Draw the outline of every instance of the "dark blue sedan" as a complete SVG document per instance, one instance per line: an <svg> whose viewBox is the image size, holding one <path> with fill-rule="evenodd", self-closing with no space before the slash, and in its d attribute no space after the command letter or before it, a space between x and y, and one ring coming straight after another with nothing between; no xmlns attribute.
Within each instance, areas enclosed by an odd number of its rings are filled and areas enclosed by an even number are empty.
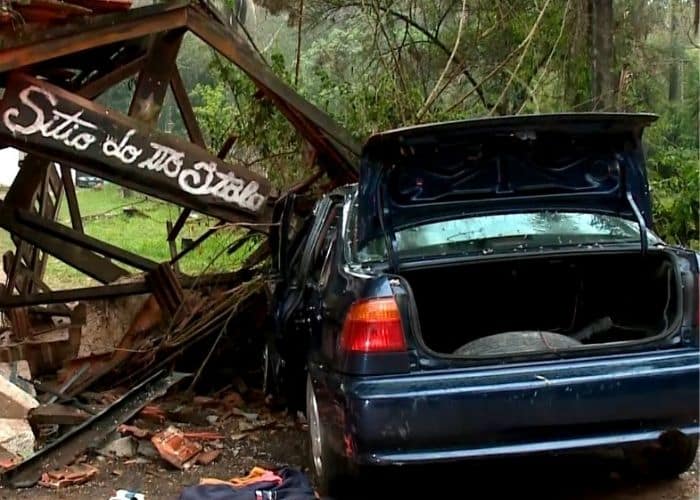
<svg viewBox="0 0 700 500"><path fill-rule="evenodd" d="M699 332L698 253L664 244L652 231L651 205L641 137L654 116L621 114L563 114L473 120L400 129L372 136L364 147L359 184L343 187L321 199L305 216L303 198L282 199L277 211L279 231L273 235L275 273L275 336L268 346L268 385L307 411L313 468L322 489L328 490L361 466L421 463L617 447L627 451L650 448L648 472L668 478L690 467L698 446Z"/></svg>

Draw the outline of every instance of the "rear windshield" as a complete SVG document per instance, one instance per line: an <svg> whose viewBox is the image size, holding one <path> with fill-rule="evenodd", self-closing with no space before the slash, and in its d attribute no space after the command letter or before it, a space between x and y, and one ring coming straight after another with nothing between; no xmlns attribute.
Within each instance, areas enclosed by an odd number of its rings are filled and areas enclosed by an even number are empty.
<svg viewBox="0 0 700 500"><path fill-rule="evenodd" d="M625 219L608 215L585 213L541 211L542 212L505 214L469 217L425 224L395 232L399 259L409 259L467 254L481 254L541 250L569 246L582 247L615 243L640 241L638 224ZM386 259L386 245L383 238L376 238L363 247L355 249L355 260L362 263L379 262ZM650 235L650 243L657 241Z"/></svg>

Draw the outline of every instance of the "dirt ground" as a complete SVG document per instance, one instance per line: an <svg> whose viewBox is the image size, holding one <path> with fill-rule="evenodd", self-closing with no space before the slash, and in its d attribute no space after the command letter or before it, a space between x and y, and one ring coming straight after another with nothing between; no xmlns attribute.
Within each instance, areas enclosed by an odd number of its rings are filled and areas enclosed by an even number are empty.
<svg viewBox="0 0 700 500"><path fill-rule="evenodd" d="M698 486L698 459L692 469L676 480L661 482L632 481L621 478L605 457L577 457L579 458L533 459L482 462L426 468L400 468L379 471L356 485L357 491L348 492L347 498L499 498L504 497L568 499L589 499L624 500L628 499L659 500L696 499L700 493ZM242 437L236 421L229 419L214 428L225 436L223 452L217 461L207 466L194 466L186 471L175 470L157 457L147 464L125 464L125 459L112 459L92 454L87 461L100 469L99 475L84 485L55 490L38 487L19 491L0 489L0 499L109 499L118 488L145 493L146 499L176 499L183 486L195 484L203 477L224 479L246 474L254 465L269 466L289 464L306 469L308 465L306 454L306 435L302 425L292 419L278 416L275 427L248 432Z"/></svg>

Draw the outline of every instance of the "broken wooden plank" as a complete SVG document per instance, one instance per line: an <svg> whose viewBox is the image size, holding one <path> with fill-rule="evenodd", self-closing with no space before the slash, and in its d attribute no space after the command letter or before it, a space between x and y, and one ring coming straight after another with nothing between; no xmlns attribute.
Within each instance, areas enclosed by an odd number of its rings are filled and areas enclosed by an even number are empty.
<svg viewBox="0 0 700 500"><path fill-rule="evenodd" d="M76 425L81 423L90 418L91 415L80 409L70 406L54 403L40 405L30 410L28 418L30 422L35 425Z"/></svg>
<svg viewBox="0 0 700 500"><path fill-rule="evenodd" d="M184 301L184 291L182 286L172 268L169 264L160 264L152 271L146 275L146 281L150 286L157 301L162 311L166 312L170 317L174 317L181 307Z"/></svg>

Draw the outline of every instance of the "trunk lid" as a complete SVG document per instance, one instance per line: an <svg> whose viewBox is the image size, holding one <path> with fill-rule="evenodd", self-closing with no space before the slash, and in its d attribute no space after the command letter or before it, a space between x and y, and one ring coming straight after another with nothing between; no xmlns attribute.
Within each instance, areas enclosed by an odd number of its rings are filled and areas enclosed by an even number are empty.
<svg viewBox="0 0 700 500"><path fill-rule="evenodd" d="M644 128L657 119L652 114L580 113L490 118L426 125L394 130L372 136L364 147L360 175L357 238L360 245L394 230L457 217L546 210L599 213L617 216L640 223L640 227L651 227L651 205L641 139Z"/></svg>

